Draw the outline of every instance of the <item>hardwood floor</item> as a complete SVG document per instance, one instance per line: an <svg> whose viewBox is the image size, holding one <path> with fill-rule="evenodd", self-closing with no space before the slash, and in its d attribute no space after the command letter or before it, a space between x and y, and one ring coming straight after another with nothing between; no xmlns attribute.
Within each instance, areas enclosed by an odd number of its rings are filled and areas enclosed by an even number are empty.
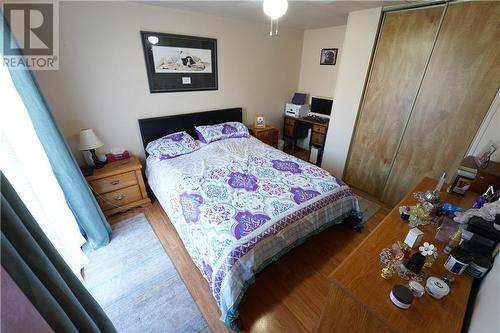
<svg viewBox="0 0 500 333"><path fill-rule="evenodd" d="M306 149L298 147L295 147L295 149L292 149L292 147L285 147L283 151L302 160L307 161L309 160L309 157L310 151Z"/></svg>
<svg viewBox="0 0 500 333"><path fill-rule="evenodd" d="M254 284L250 286L242 300L239 311L241 320L246 331L253 332L314 332L319 323L320 315L325 304L328 291L328 277L340 263L376 226L391 209L383 204L380 210L366 222L364 232L358 233L348 225L340 225L334 226L309 239L303 244L292 250L258 275ZM110 223L115 223L141 211L145 214L192 296L213 332L230 332L219 319L220 314L215 301L208 291L208 285L190 258L174 228L158 202L156 200L151 206L124 213L110 218ZM360 191L354 191L359 195L364 196Z"/></svg>

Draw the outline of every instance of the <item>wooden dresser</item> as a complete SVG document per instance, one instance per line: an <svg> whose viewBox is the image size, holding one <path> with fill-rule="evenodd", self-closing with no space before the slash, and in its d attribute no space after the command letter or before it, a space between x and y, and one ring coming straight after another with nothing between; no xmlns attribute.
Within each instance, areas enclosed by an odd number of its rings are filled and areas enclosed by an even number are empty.
<svg viewBox="0 0 500 333"><path fill-rule="evenodd" d="M134 157L130 157L129 159L110 163L99 169L94 170L93 174L85 177L94 194L104 214L107 216L135 207L147 204L151 202L147 194L141 170L142 166L139 160Z"/></svg>
<svg viewBox="0 0 500 333"><path fill-rule="evenodd" d="M496 186L500 186L500 163L492 161L489 162L485 168L478 167L475 161L473 156L468 156L463 159L461 165L469 168L477 170L477 174L469 190L478 193L484 193L490 185Z"/></svg>
<svg viewBox="0 0 500 333"><path fill-rule="evenodd" d="M426 177L413 191L408 193L403 199L339 266L329 277L330 287L326 305L321 316L318 332L444 332L448 333L460 332L465 314L473 279L465 273L457 277L450 286L451 292L440 301L427 294L414 300L410 308L406 310L399 309L389 300L389 294L394 285L408 283L395 274L389 281L380 277L383 266L379 258L380 251L398 240L403 241L409 229L408 224L401 221L398 207L402 205L412 205L417 202L413 197L413 192L435 188L436 181ZM440 277L445 272L444 263L449 256L441 252L446 244L434 239L436 227L429 225L419 227L424 233L423 241L428 241L438 247L438 257L432 268L424 268L428 275ZM463 197L441 192L441 200L467 208L471 207L477 194L469 192Z"/></svg>
<svg viewBox="0 0 500 333"><path fill-rule="evenodd" d="M250 134L258 139L263 142L275 148L278 148L279 131L277 128L269 126L264 127L266 128L250 128L249 130Z"/></svg>

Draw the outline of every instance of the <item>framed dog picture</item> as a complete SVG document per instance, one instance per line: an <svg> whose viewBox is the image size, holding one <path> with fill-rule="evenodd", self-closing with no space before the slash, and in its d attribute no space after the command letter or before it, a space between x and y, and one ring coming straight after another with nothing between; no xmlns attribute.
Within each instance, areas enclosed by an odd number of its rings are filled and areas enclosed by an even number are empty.
<svg viewBox="0 0 500 333"><path fill-rule="evenodd" d="M145 31L141 31L141 37L144 51L146 67L150 91L152 93L209 90L218 90L217 64L217 40L210 38L179 35Z"/></svg>
<svg viewBox="0 0 500 333"><path fill-rule="evenodd" d="M335 65L336 63L338 48L325 48L321 50L320 63L320 65Z"/></svg>
<svg viewBox="0 0 500 333"><path fill-rule="evenodd" d="M264 128L266 127L265 116L263 113L258 113L255 115L254 126L256 128Z"/></svg>

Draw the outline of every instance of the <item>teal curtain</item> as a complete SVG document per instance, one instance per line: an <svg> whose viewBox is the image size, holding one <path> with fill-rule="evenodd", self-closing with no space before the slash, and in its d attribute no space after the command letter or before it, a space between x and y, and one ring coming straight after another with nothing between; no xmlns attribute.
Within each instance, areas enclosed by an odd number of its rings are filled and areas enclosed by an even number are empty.
<svg viewBox="0 0 500 333"><path fill-rule="evenodd" d="M87 291L80 281L66 264L47 238L5 177L0 170L1 186L1 264L38 311L55 332L116 332L115 328L100 306Z"/></svg>
<svg viewBox="0 0 500 333"><path fill-rule="evenodd" d="M47 155L56 178L64 193L68 205L85 235L91 247L95 249L108 244L109 240L110 227L88 186L66 142L58 128L54 119L30 71L26 70L12 69L10 73L14 84L20 96L24 103L38 137ZM4 31L10 31L7 23L2 14L1 18ZM0 34L0 49L3 49L4 34Z"/></svg>

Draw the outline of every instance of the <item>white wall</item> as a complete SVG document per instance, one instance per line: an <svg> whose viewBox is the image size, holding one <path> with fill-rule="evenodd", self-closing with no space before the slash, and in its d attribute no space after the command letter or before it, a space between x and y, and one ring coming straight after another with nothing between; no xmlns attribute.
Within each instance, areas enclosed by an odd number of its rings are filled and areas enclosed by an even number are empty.
<svg viewBox="0 0 500 333"><path fill-rule="evenodd" d="M320 96L333 98L337 79L338 71L341 61L342 47L344 40L346 26L338 26L319 29L315 29L305 30L303 42L299 84L299 91L305 93L309 94L309 96ZM336 65L320 65L320 54L322 48L338 48L338 52Z"/></svg>
<svg viewBox="0 0 500 333"><path fill-rule="evenodd" d="M500 261L497 254L493 267L483 279L477 294L475 301L468 331L470 333L483 333L498 332L500 327L500 315L498 317L500 289Z"/></svg>
<svg viewBox="0 0 500 333"><path fill-rule="evenodd" d="M467 155L479 156L481 152L489 143L491 141L495 142L498 145L500 145L500 89L499 89L494 100L491 105L489 110L482 123L467 153ZM491 157L491 161L500 162L500 149L497 149Z"/></svg>
<svg viewBox="0 0 500 333"><path fill-rule="evenodd" d="M244 122L252 124L254 112L266 113L268 123L281 129L283 121L283 103L291 98L297 89L303 34L301 30L280 29L278 37L269 37L267 24L243 21L129 2L60 2L60 71L36 71L35 76L64 135L72 143L82 128L93 128L105 144L101 152L117 146L129 149L133 154L143 155L137 119L142 118L240 106L244 108ZM213 91L150 94L139 31L144 30L217 38L218 44L219 90Z"/></svg>
<svg viewBox="0 0 500 333"><path fill-rule="evenodd" d="M381 7L349 13L342 53L342 61L338 75L334 98L334 106L327 136L325 149L322 163L322 167L336 175L342 177L354 127L367 75L381 15Z"/></svg>

